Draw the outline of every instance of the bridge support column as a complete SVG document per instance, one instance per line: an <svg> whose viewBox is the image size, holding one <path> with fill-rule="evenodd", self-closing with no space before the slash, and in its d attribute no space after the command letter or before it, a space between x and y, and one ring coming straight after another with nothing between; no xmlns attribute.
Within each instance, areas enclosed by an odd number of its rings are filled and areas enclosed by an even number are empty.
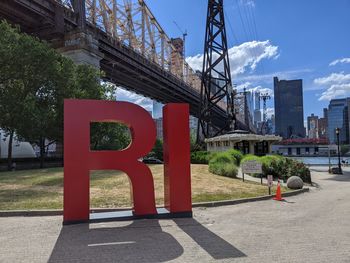
<svg viewBox="0 0 350 263"><path fill-rule="evenodd" d="M70 58L77 64L87 64L99 69L100 67L100 61L103 57L103 54L99 51L98 46L98 42L93 36L83 32L73 32L65 35L64 40L63 47L59 48L58 47L58 51L64 55Z"/></svg>

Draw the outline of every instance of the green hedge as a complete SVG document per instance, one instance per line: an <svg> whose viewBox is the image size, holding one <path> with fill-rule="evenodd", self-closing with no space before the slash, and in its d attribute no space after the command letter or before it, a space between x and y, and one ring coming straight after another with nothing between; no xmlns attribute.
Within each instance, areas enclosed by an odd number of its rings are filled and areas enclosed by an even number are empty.
<svg viewBox="0 0 350 263"><path fill-rule="evenodd" d="M247 154L246 156L245 154L241 162L241 165L247 161L255 160L261 163L263 162L261 161L260 157L250 154Z"/></svg>
<svg viewBox="0 0 350 263"><path fill-rule="evenodd" d="M311 174L309 169L306 165L302 163L292 159L286 158L286 160L285 164L287 168L286 178L283 180L285 180L292 176L299 176L304 182L311 183Z"/></svg>
<svg viewBox="0 0 350 263"><path fill-rule="evenodd" d="M196 164L208 164L210 159L211 153L210 153L206 151L196 151L191 153L191 163Z"/></svg>
<svg viewBox="0 0 350 263"><path fill-rule="evenodd" d="M209 171L214 174L231 177L237 177L237 166L242 165L245 161L255 160L261 163L262 165L263 176L265 177L269 174L284 181L286 181L292 175L298 176L305 182L311 183L311 176L310 171L306 165L295 160L278 155L269 155L261 157L249 154L243 156L241 152L233 149L224 152L218 152L212 153L205 151L199 151L191 153L191 163L196 164L209 164ZM254 174L251 176L259 176L258 174Z"/></svg>
<svg viewBox="0 0 350 263"><path fill-rule="evenodd" d="M255 160L261 163L262 165L263 176L265 177L269 174L273 175L274 178L278 178L284 181L286 181L289 177L294 176L299 176L304 182L311 183L311 174L309 168L304 164L292 159L277 155L269 155L260 157L253 155L246 155L242 160L242 164L247 161L251 160ZM251 176L259 176L258 174L254 174Z"/></svg>
<svg viewBox="0 0 350 263"><path fill-rule="evenodd" d="M191 153L191 163L196 164L209 164L209 161L213 158L218 154L220 154L221 157L223 154L229 158L230 158L230 155L233 158L236 165L239 166L242 159L243 159L243 155L240 151L232 149L225 152L214 152L200 151L196 151Z"/></svg>
<svg viewBox="0 0 350 263"><path fill-rule="evenodd" d="M260 158L262 165L263 174L266 178L269 173L275 177L279 177L281 173L281 169L283 168L285 162L285 158L281 156L273 155L267 155L269 156L264 156L260 157Z"/></svg>
<svg viewBox="0 0 350 263"><path fill-rule="evenodd" d="M232 150L225 151L229 154L234 158L237 166L239 166L244 156L240 151L234 149L230 149Z"/></svg>
<svg viewBox="0 0 350 263"><path fill-rule="evenodd" d="M233 178L237 176L238 170L236 165L234 164L237 162L235 158L230 154L226 152L219 152L221 153L217 153L210 159L209 164L209 170L211 173L219 175Z"/></svg>

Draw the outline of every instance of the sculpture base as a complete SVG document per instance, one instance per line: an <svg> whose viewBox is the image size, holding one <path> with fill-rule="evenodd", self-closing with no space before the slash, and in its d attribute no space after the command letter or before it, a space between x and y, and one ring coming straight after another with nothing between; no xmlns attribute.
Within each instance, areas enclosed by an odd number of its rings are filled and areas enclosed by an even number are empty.
<svg viewBox="0 0 350 263"><path fill-rule="evenodd" d="M161 219L184 218L192 218L193 216L192 211L186 212L179 212L173 213L169 212L166 208L157 208L157 214L143 215L134 215L131 210L121 211L106 212L92 213L90 215L90 220L72 221L63 221L63 225L79 224L84 223L98 223L102 222L121 221L127 221L141 219Z"/></svg>

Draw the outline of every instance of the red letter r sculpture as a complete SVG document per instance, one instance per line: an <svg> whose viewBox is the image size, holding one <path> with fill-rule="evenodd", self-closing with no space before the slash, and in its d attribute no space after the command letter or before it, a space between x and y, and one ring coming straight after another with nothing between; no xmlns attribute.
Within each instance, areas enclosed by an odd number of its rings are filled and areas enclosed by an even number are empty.
<svg viewBox="0 0 350 263"><path fill-rule="evenodd" d="M65 100L64 105L64 223L85 222L89 220L90 210L90 170L119 170L125 172L129 177L132 190L132 197L134 205L133 212L135 216L144 216L157 215L153 179L152 174L148 166L138 160L150 152L155 142L156 136L155 124L149 113L139 106L126 102L99 101L93 100ZM188 105L182 104L170 104L164 107L164 125L165 197L166 208L172 213L191 213L192 208L191 201L190 168L189 136L188 123ZM126 149L119 151L90 151L90 122L118 122L126 125L131 129L132 142Z"/></svg>

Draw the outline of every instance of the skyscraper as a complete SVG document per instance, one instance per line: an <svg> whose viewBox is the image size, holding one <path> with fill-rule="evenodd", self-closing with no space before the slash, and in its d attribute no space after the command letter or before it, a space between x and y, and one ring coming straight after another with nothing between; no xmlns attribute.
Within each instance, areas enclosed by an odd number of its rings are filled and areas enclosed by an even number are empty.
<svg viewBox="0 0 350 263"><path fill-rule="evenodd" d="M260 91L255 91L254 94L254 109L256 110L260 110Z"/></svg>
<svg viewBox="0 0 350 263"><path fill-rule="evenodd" d="M157 119L162 117L162 112L163 104L160 103L156 101L153 101L153 119Z"/></svg>
<svg viewBox="0 0 350 263"><path fill-rule="evenodd" d="M323 118L320 118L318 121L318 134L319 138L328 139L328 108L324 108L323 111Z"/></svg>
<svg viewBox="0 0 350 263"><path fill-rule="evenodd" d="M276 128L275 133L285 138L298 137L305 137L304 119L303 110L303 95L302 80L280 80L276 77L274 77L274 94L275 116L275 120Z"/></svg>
<svg viewBox="0 0 350 263"><path fill-rule="evenodd" d="M262 121L260 101L260 91L255 91L254 94L254 126L258 129L260 122Z"/></svg>
<svg viewBox="0 0 350 263"><path fill-rule="evenodd" d="M317 139L319 136L318 132L319 130L319 118L313 114L310 114L312 115L307 117L307 122L308 138L313 139Z"/></svg>
<svg viewBox="0 0 350 263"><path fill-rule="evenodd" d="M340 128L340 133L339 135L340 143L349 143L349 122L350 98L346 98L342 99L335 99L331 100L328 109L328 134L330 143L337 143L336 132L336 128Z"/></svg>

